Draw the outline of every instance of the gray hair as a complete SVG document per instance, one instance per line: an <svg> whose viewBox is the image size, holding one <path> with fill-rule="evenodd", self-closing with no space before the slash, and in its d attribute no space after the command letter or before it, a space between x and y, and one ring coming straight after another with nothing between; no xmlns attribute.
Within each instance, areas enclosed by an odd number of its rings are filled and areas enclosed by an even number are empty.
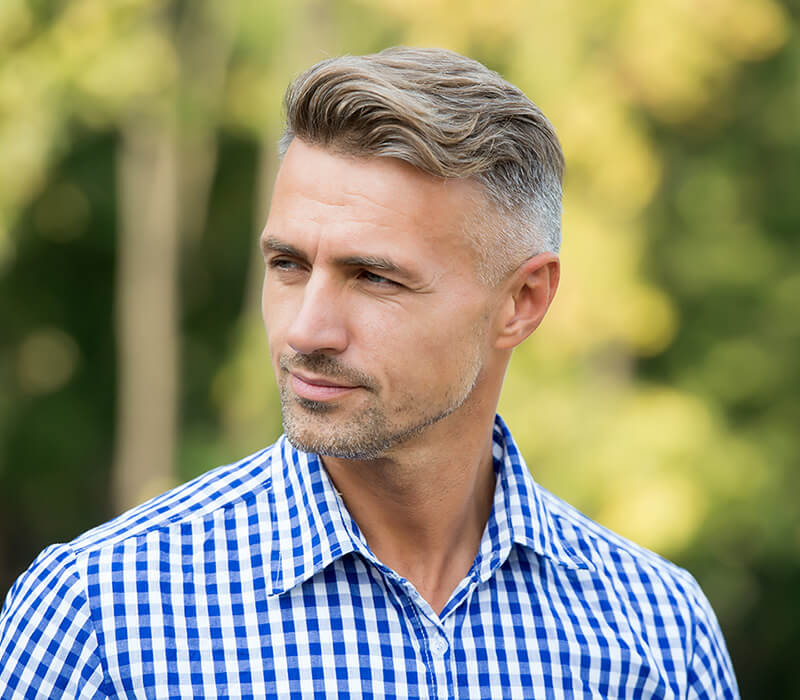
<svg viewBox="0 0 800 700"><path fill-rule="evenodd" d="M558 252L561 238L561 185L565 161L554 128L539 108L517 88L480 63L447 50L395 47L373 55L340 57L324 60L300 75L288 88L285 95L286 127L279 146L282 157L295 136L310 144L322 146L346 155L396 157L436 177L473 179L492 206L482 206L466 227L479 255L479 276L490 285L530 257L544 251Z"/></svg>

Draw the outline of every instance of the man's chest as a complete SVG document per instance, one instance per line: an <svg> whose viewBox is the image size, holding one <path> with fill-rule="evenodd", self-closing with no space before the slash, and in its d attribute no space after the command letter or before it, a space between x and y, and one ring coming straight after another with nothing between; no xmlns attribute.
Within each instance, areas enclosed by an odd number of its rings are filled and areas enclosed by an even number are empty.
<svg viewBox="0 0 800 700"><path fill-rule="evenodd" d="M118 587L96 603L107 673L119 695L130 697L313 698L317 697L512 698L548 697L661 698L680 695L665 683L672 660L608 603L589 607L563 594L563 590L504 566L490 581L468 587L460 603L442 619L425 612L411 592L355 557L339 560L311 578L280 595L270 594L263 578L234 575L197 577L193 575L138 577L134 586Z"/></svg>

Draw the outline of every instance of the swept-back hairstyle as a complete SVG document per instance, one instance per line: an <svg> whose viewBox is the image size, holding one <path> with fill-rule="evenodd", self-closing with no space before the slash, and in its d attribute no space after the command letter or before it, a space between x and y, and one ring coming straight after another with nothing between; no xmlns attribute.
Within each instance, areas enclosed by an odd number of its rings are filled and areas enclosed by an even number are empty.
<svg viewBox="0 0 800 700"><path fill-rule="evenodd" d="M542 251L559 251L561 234L561 184L565 160L553 127L538 107L516 87L476 61L447 50L398 47L363 56L345 56L322 61L299 76L285 91L286 128L279 146L282 156L295 136L308 143L353 156L397 158L437 177L473 179L482 189L486 200L465 227L479 254L481 279L491 284L526 259Z"/></svg>

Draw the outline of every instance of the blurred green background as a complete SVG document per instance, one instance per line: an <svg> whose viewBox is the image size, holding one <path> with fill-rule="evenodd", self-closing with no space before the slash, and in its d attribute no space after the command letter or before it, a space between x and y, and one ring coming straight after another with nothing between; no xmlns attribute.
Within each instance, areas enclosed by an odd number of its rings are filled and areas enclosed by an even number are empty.
<svg viewBox="0 0 800 700"><path fill-rule="evenodd" d="M281 429L259 309L261 262L255 243L268 206L285 86L295 74L330 54L371 52L392 44L442 45L480 60L523 88L556 125L567 158L562 286L546 323L515 355L500 405L538 481L607 525L691 569L719 613L745 698L800 698L796 659L800 646L800 400L800 64L799 3L768 0L492 0L113 0L1 0L0 5L0 596L44 545L71 538L152 494L271 442Z"/></svg>

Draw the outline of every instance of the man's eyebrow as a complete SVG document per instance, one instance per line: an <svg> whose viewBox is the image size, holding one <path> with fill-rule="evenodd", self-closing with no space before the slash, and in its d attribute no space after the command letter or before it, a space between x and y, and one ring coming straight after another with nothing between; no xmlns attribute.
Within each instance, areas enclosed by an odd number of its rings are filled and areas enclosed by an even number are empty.
<svg viewBox="0 0 800 700"><path fill-rule="evenodd" d="M272 236L268 236L261 239L260 244L261 248L264 253L268 251L285 254L297 258L302 259L306 258L305 254L297 248Z"/></svg>
<svg viewBox="0 0 800 700"><path fill-rule="evenodd" d="M386 258L374 256L367 256L356 255L337 258L335 262L340 266L355 267L367 267L387 272L391 272L408 276L412 276L410 272L401 266Z"/></svg>
<svg viewBox="0 0 800 700"><path fill-rule="evenodd" d="M410 281L418 280L418 275L407 268L385 257L366 255L350 255L334 259L335 264L342 267L362 267L389 273L402 277ZM264 253L270 252L288 255L301 260L307 260L306 254L299 249L272 236L267 236L261 239L261 248Z"/></svg>

